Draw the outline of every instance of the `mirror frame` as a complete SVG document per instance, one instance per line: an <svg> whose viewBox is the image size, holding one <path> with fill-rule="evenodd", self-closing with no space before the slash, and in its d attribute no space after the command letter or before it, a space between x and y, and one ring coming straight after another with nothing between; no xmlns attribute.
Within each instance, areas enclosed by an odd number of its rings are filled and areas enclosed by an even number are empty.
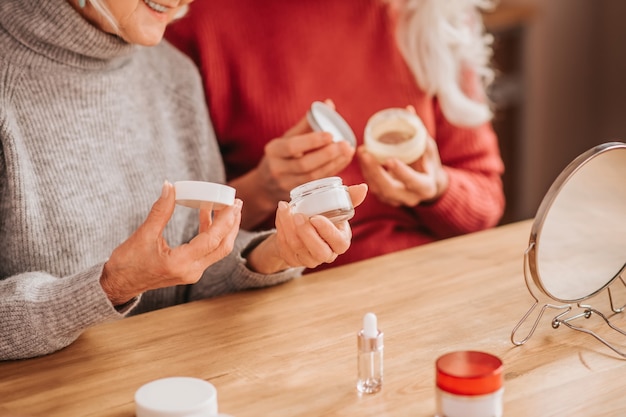
<svg viewBox="0 0 626 417"><path fill-rule="evenodd" d="M611 285L619 278L626 288L626 282L622 276L626 270L626 262L620 269L615 276L593 292L575 300L562 300L553 296L542 284L537 265L537 249L541 233L549 211L561 190L575 173L593 159L606 152L617 149L626 149L626 142L609 142L597 146L585 152L571 162L561 173L553 183L546 194L540 205L532 225L528 247L524 253L524 280L534 302L513 329L510 336L511 342L518 347L525 344L533 335L544 313L549 309L560 311L551 321L552 328L556 329L563 325L571 329L590 335L622 357L626 359L626 352L619 347L591 329L575 324L582 318L588 319L593 315L598 317L612 330L621 336L626 336L626 330L622 329L610 321L614 314L626 311L626 305L616 308L611 293ZM590 305L584 305L579 302L593 297L605 290L607 290L611 311L608 315ZM535 319L531 325L529 331L523 339L516 339L517 332L536 309ZM535 283L534 287L540 291L541 295L533 291L531 281ZM554 300L565 304L552 304Z"/></svg>
<svg viewBox="0 0 626 417"><path fill-rule="evenodd" d="M597 146L585 152L572 161L559 175L552 184L542 201L538 209L531 229L528 250L528 264L531 277L534 283L545 295L554 300L565 303L575 303L585 300L594 296L606 289L623 272L624 268L619 271L602 286L593 292L585 296L575 299L567 300L556 297L543 285L537 264L537 257L538 253L537 249L542 229L550 209L563 188L574 175L589 162L605 152L617 149L626 149L626 143L620 142L609 142Z"/></svg>

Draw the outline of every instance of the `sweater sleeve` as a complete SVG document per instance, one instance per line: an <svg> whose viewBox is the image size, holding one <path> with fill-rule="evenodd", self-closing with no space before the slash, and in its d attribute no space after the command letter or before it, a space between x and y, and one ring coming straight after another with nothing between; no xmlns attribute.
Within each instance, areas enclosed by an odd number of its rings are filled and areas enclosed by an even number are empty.
<svg viewBox="0 0 626 417"><path fill-rule="evenodd" d="M133 308L139 304L140 296L119 312L109 301L100 284L100 278L104 262L85 271L66 277L60 278L41 272L32 272L20 274L0 280L0 297L3 301L0 306L0 360L10 360L28 358L50 354L71 344L88 328L104 322L120 319L133 312ZM240 231L233 250L230 255L207 269L200 281L190 287L188 301L212 297L244 289L264 287L278 284L301 275L304 268L293 268L270 275L256 273L247 268L243 253L267 237L272 231L256 233Z"/></svg>
<svg viewBox="0 0 626 417"><path fill-rule="evenodd" d="M131 308L127 308L123 313L118 312L109 301L101 287L99 281L104 263L102 263L71 276L59 278L42 272L30 272L17 275L0 280L0 344L0 360L9 360L27 358L48 354L68 346L87 328L103 322L122 318Z"/></svg>
<svg viewBox="0 0 626 417"><path fill-rule="evenodd" d="M250 232L241 229L236 240L234 249L231 254L206 270L199 282L191 286L189 300L196 300L246 289L266 287L279 284L302 275L304 268L292 268L273 274L266 275L254 272L248 268L243 254L255 246L271 234L273 230L261 232Z"/></svg>
<svg viewBox="0 0 626 417"><path fill-rule="evenodd" d="M504 166L500 156L497 138L489 122L477 127L460 127L452 125L444 116L438 104L436 104L437 131L435 139L439 149L442 163L449 177L449 187L437 201L431 204L421 204L414 208L416 214L436 237L444 238L477 231L495 226L503 214L505 203L501 177L504 171Z"/></svg>

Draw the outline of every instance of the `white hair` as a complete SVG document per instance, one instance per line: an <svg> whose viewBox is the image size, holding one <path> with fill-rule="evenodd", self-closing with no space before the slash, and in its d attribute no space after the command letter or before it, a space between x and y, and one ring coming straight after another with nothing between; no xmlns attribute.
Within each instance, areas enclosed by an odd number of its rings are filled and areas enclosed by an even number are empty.
<svg viewBox="0 0 626 417"><path fill-rule="evenodd" d="M418 84L426 93L439 99L443 113L451 123L462 126L473 126L486 122L493 117L486 97L476 97L476 93L468 92L468 86L463 84L463 71L470 71L476 78L477 85L483 93L494 78L494 72L490 66L492 37L486 34L480 13L481 9L491 9L495 4L495 0L395 0L395 5L398 11L397 43Z"/></svg>

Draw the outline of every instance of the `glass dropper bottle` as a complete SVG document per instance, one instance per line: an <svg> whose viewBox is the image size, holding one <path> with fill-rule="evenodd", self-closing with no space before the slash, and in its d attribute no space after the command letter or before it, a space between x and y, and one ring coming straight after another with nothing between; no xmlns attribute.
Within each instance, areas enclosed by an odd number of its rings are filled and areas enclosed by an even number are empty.
<svg viewBox="0 0 626 417"><path fill-rule="evenodd" d="M370 312L366 314L363 319L363 328L357 333L358 349L358 370L357 389L359 393L368 394L377 392L382 388L383 374L383 333L377 329L377 318L375 314Z"/></svg>

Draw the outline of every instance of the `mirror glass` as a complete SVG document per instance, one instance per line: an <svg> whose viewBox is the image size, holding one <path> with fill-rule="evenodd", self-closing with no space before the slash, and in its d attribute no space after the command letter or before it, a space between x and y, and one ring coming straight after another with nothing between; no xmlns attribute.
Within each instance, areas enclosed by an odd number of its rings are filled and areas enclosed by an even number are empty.
<svg viewBox="0 0 626 417"><path fill-rule="evenodd" d="M626 144L619 142L611 142L596 147L579 156L557 178L542 201L533 224L530 241L529 260L530 272L535 283L545 294L554 299L566 303L577 302L592 296L607 287L623 270L626 263Z"/></svg>

